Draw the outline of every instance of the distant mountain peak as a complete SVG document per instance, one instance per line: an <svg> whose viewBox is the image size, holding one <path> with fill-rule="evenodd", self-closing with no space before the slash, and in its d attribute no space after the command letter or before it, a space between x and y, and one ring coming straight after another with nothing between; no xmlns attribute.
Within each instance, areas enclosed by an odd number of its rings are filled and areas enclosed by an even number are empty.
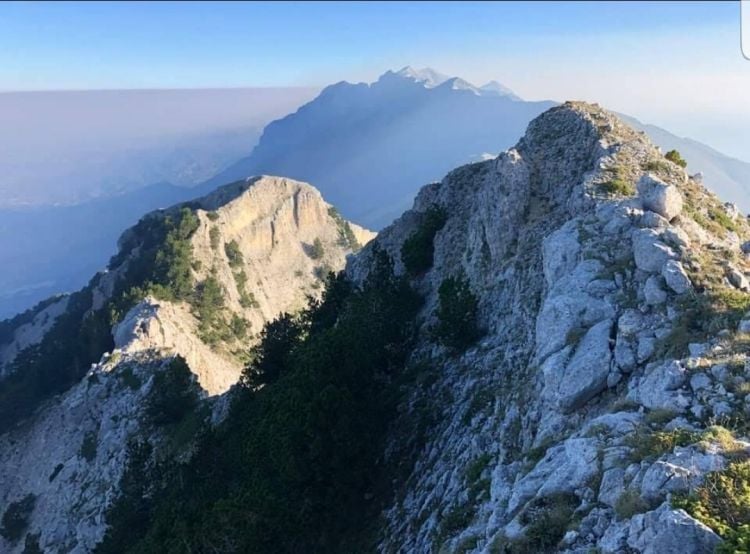
<svg viewBox="0 0 750 554"><path fill-rule="evenodd" d="M415 69L410 66L406 66L395 73L398 76L410 79L422 84L427 88L434 88L442 84L451 78L431 68L427 67L419 70Z"/></svg>
<svg viewBox="0 0 750 554"><path fill-rule="evenodd" d="M493 80L485 84L480 87L480 90L486 95L492 95L503 96L507 97L511 99L521 101L519 100L523 100L510 89L497 81Z"/></svg>
<svg viewBox="0 0 750 554"><path fill-rule="evenodd" d="M472 92L478 96L497 96L506 97L513 100L522 100L512 90L498 82L493 80L480 87L478 87L466 80L456 76L450 77L435 70L428 67L420 69L416 69L411 66L406 66L398 71L387 71L380 79L391 77L396 77L408 80L421 85L425 88L430 89L439 88L453 90L467 90Z"/></svg>

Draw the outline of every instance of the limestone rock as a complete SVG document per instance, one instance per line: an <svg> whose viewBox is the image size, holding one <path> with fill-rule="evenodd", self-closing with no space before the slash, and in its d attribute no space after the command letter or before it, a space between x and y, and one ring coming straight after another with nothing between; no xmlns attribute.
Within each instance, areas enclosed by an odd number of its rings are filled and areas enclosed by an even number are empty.
<svg viewBox="0 0 750 554"><path fill-rule="evenodd" d="M668 246L660 240L658 233L651 229L638 229L633 232L632 240L633 242L633 252L636 266L644 271L652 273L656 273L660 272L668 260L676 258L675 252Z"/></svg>
<svg viewBox="0 0 750 554"><path fill-rule="evenodd" d="M665 264L662 273L667 285L677 294L682 294L691 289L691 282L681 263L675 260L668 260Z"/></svg>
<svg viewBox="0 0 750 554"><path fill-rule="evenodd" d="M649 173L641 177L637 185L638 193L645 208L654 212L660 215L666 219L671 220L681 212L683 203L682 196L676 186L667 184L653 174Z"/></svg>

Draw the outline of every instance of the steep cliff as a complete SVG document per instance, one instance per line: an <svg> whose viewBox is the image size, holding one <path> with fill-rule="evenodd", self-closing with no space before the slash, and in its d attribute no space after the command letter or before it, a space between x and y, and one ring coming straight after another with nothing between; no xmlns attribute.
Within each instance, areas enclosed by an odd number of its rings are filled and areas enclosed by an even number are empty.
<svg viewBox="0 0 750 554"><path fill-rule="evenodd" d="M534 119L519 145L493 160L459 168L438 183L423 188L412 209L380 234L347 268L355 281L368 274L373 252L384 248L397 262L397 271L406 271L403 245L422 230L431 211L442 210L446 223L435 233L433 266L412 281L427 301L421 315L422 341L411 357L424 374L403 404L390 454L414 461L399 483L379 535L378 550L385 552L710 552L748 517L727 522L709 501L713 491L701 485L707 477L715 484L721 470L747 457L748 384L747 333L750 329L748 285L748 223L732 205L724 205L677 165L666 159L646 138L598 106L569 102ZM463 279L476 301L476 327L484 336L466 350L447 349L433 340L449 297L445 282ZM737 502L744 483L738 478L734 498L724 489L727 506Z"/></svg>
<svg viewBox="0 0 750 554"><path fill-rule="evenodd" d="M347 256L371 239L373 234L342 219L314 188L304 183L273 177L261 177L230 184L194 202L149 215L122 236L120 250L107 271L98 275L83 292L49 302L3 330L5 343L0 350L2 375L0 391L7 400L0 443L0 503L5 509L0 551L19 552L32 543L49 552L91 552L104 535L106 510L120 493L120 480L134 441L148 441L158 456L182 455L208 421L220 419L225 399L219 395L237 383L251 347L264 324L284 312L297 312L320 293L328 272L342 270ZM67 376L51 387L45 380L57 370ZM89 368L81 363L84 350L96 362Z"/></svg>

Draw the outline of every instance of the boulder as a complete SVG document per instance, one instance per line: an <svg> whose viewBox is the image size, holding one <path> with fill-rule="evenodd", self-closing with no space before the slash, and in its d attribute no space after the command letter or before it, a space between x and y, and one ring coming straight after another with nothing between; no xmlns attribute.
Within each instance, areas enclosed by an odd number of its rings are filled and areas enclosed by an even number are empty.
<svg viewBox="0 0 750 554"><path fill-rule="evenodd" d="M730 266L727 271L727 277L732 286L740 290L745 291L750 291L750 284L744 274L737 269Z"/></svg>
<svg viewBox="0 0 750 554"><path fill-rule="evenodd" d="M687 380L687 371L675 360L660 364L655 367L651 366L647 374L639 379L631 380L628 398L650 409L665 409L682 413L689 404L689 399L678 390Z"/></svg>
<svg viewBox="0 0 750 554"><path fill-rule="evenodd" d="M666 283L675 293L682 294L691 289L691 282L684 268L680 262L675 260L669 260L663 265L662 274Z"/></svg>
<svg viewBox="0 0 750 554"><path fill-rule="evenodd" d="M674 250L661 241L658 233L651 229L637 229L632 234L633 251L636 267L644 271L651 273L657 273L661 271L665 263L669 260L677 257Z"/></svg>
<svg viewBox="0 0 750 554"><path fill-rule="evenodd" d="M559 407L565 412L570 412L580 407L607 387L607 380L610 370L611 351L610 346L610 334L613 323L611 320L605 320L591 327L581 339L568 363L561 370L559 365L555 368L545 368L545 376L546 396L555 400Z"/></svg>
<svg viewBox="0 0 750 554"><path fill-rule="evenodd" d="M645 175L638 181L637 188L642 203L645 209L653 211L668 220L671 220L681 212L683 204L682 196L676 186L667 184L651 173Z"/></svg>
<svg viewBox="0 0 750 554"><path fill-rule="evenodd" d="M648 513L636 515L631 521L627 544L643 554L711 554L722 540L709 528L690 516L683 510L674 510L665 502L658 509Z"/></svg>

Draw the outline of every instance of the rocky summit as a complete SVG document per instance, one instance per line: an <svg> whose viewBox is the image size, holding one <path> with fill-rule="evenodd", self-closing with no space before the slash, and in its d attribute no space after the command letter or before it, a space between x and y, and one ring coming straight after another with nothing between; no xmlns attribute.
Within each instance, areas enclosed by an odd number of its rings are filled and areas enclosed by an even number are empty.
<svg viewBox="0 0 750 554"><path fill-rule="evenodd" d="M348 265L347 272L356 281L367 275L373 253L384 248L396 261L397 271L409 272L403 261L404 246L437 206L447 217L434 236L433 266L413 282L426 300L419 319L423 335L411 358L424 375L404 401L395 427L410 427L414 432L394 435L387 450L394 455L411 452L411 461L395 490L376 543L380 552L501 552L711 553L729 533L709 501L701 508L697 498L710 498L705 479L712 483L750 454L746 437L750 398L750 366L747 362L750 298L747 294L748 223L735 207L721 202L651 144L647 138L595 104L567 103L535 118L517 146L493 160L462 167L421 191L413 208L387 229ZM483 334L474 345L456 354L433 340L446 280L463 278L476 300L476 324ZM725 489L716 502L736 503Z"/></svg>
<svg viewBox="0 0 750 554"><path fill-rule="evenodd" d="M263 176L230 184L196 201L150 214L120 238L120 253L114 257L108 270L97 275L82 292L48 301L3 325L0 355L4 409L0 450L0 504L8 511L34 500L27 522L31 536L45 552L91 552L104 535L106 510L119 492L119 484L125 465L129 440L155 435L145 415L162 371L184 358L205 409L197 415L199 420L220 416L224 394L239 381L249 345L255 342L264 324L285 312L296 312L306 305L308 297L319 297L327 272L342 270L346 257L370 240L375 234L342 219L313 186L287 179ZM28 545L7 532L0 546L2 552L22 552Z"/></svg>
<svg viewBox="0 0 750 554"><path fill-rule="evenodd" d="M343 220L309 185L268 177L231 184L196 202L148 216L122 237L120 255L78 295L53 299L1 328L4 381L0 382L5 422L0 440L0 493L4 504L2 549L11 552L157 552L608 553L679 554L744 551L749 540L750 418L750 225L733 205L723 203L685 170L679 154L661 152L647 138L598 105L568 102L536 117L516 146L492 159L461 167L420 191L411 209L376 236ZM65 368L62 377L48 368L50 355ZM53 384L28 383L55 374ZM339 277L322 277L345 267Z"/></svg>

